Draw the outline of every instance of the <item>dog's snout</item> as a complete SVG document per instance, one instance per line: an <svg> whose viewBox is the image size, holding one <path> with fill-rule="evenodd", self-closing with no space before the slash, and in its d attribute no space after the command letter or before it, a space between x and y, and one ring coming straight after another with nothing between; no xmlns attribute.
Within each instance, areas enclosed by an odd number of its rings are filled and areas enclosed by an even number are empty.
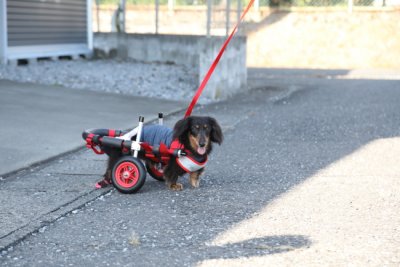
<svg viewBox="0 0 400 267"><path fill-rule="evenodd" d="M204 133L200 134L198 141L199 147L203 148L204 147L206 146L206 136L205 138Z"/></svg>

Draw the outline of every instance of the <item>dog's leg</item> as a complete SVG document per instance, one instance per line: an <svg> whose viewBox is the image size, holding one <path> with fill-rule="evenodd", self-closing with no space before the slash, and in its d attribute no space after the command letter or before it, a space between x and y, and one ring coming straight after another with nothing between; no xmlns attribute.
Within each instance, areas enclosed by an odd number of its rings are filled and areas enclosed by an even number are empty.
<svg viewBox="0 0 400 267"><path fill-rule="evenodd" d="M110 157L107 162L107 166L106 171L104 175L104 179L106 179L106 180L111 182L112 174L112 170L116 162L116 159Z"/></svg>
<svg viewBox="0 0 400 267"><path fill-rule="evenodd" d="M122 155L122 154L120 151L112 149L109 153L108 152L109 157L108 159L106 172L104 177L110 181L111 181L111 179L112 171L116 163Z"/></svg>
<svg viewBox="0 0 400 267"><path fill-rule="evenodd" d="M198 188L199 186L201 172L192 172L189 177L190 183L193 186L191 187Z"/></svg>
<svg viewBox="0 0 400 267"><path fill-rule="evenodd" d="M177 183L178 176L174 175L175 176L165 176L166 184L168 188L174 191L178 191L183 190L183 185L181 183Z"/></svg>
<svg viewBox="0 0 400 267"><path fill-rule="evenodd" d="M103 176L105 180L110 181L111 181L111 174L112 170L108 168L107 167L106 171Z"/></svg>
<svg viewBox="0 0 400 267"><path fill-rule="evenodd" d="M169 185L169 189L173 190L174 191L179 191L183 190L183 185L180 183L177 183Z"/></svg>
<svg viewBox="0 0 400 267"><path fill-rule="evenodd" d="M110 162L111 160L109 159L107 164L107 168L103 176L103 179L97 182L95 186L97 189L106 187L112 183L111 179L112 171L112 166L110 169Z"/></svg>
<svg viewBox="0 0 400 267"><path fill-rule="evenodd" d="M164 171L164 178L166 182L167 187L172 190L177 191L179 191L183 189L183 185L177 182L179 176L177 173L175 164L171 164L171 162L170 160L170 164L167 165Z"/></svg>
<svg viewBox="0 0 400 267"><path fill-rule="evenodd" d="M112 183L112 170L115 164L120 157L121 157L122 153L116 149L104 148L103 150L106 152L109 157L107 163L107 167L102 180L96 183L96 188L101 188L106 187Z"/></svg>

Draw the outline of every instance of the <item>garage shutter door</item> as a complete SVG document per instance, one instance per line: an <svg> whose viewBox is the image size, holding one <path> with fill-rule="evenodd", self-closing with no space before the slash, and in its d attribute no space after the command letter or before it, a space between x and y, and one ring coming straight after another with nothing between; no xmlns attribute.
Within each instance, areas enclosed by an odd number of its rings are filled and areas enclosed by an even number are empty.
<svg viewBox="0 0 400 267"><path fill-rule="evenodd" d="M8 41L8 46L24 46L37 45L60 44L83 44L87 43L87 25L86 0L7 0L7 19Z"/></svg>

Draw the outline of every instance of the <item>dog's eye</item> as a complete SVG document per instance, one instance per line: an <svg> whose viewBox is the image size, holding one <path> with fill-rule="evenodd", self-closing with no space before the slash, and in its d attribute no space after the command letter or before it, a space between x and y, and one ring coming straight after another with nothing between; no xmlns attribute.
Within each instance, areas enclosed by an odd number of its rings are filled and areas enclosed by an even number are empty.
<svg viewBox="0 0 400 267"><path fill-rule="evenodd" d="M205 124L204 127L204 129L208 129L208 125Z"/></svg>
<svg viewBox="0 0 400 267"><path fill-rule="evenodd" d="M193 126L196 128L194 129L198 129L196 130L200 129L200 126L198 125Z"/></svg>

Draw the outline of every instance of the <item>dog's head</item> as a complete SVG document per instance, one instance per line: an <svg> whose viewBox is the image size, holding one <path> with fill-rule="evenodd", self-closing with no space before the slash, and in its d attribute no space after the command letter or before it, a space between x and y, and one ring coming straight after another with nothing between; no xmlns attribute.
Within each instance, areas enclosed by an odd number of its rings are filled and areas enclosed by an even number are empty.
<svg viewBox="0 0 400 267"><path fill-rule="evenodd" d="M215 119L210 117L191 116L178 121L175 125L173 134L173 138L176 139L185 146L185 148L196 154L201 155L209 154L212 149L211 143L216 143L221 144L223 140L223 136L221 128Z"/></svg>

